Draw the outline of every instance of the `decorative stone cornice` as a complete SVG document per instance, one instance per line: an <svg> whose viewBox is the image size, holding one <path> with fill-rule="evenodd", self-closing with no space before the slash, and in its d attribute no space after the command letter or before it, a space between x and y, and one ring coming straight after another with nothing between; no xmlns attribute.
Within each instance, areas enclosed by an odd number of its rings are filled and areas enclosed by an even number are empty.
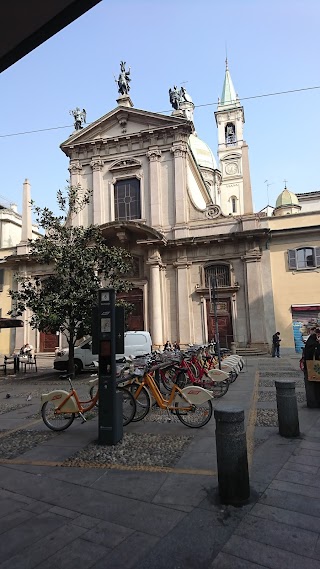
<svg viewBox="0 0 320 569"><path fill-rule="evenodd" d="M68 169L71 174L78 173L80 173L82 169L82 166L79 160L73 160L75 161L70 161L70 165L69 165Z"/></svg>
<svg viewBox="0 0 320 569"><path fill-rule="evenodd" d="M245 253L240 259L248 263L250 262L254 262L261 261L262 255L261 250L257 247L255 248L250 250Z"/></svg>
<svg viewBox="0 0 320 569"><path fill-rule="evenodd" d="M175 261L172 263L173 267L177 268L178 269L189 269L189 268L192 264L192 262L190 261L184 261L180 260L182 261Z"/></svg>
<svg viewBox="0 0 320 569"><path fill-rule="evenodd" d="M109 168L110 171L126 169L139 168L141 167L141 162L136 159L132 158L123 158L125 159L118 160L112 163Z"/></svg>
<svg viewBox="0 0 320 569"><path fill-rule="evenodd" d="M161 150L154 148L156 149L150 149L146 154L147 157L149 158L150 162L159 161L160 158L162 153Z"/></svg>
<svg viewBox="0 0 320 569"><path fill-rule="evenodd" d="M90 165L93 171L101 171L104 163L103 160L96 158L97 159L92 159L92 162L91 160Z"/></svg>

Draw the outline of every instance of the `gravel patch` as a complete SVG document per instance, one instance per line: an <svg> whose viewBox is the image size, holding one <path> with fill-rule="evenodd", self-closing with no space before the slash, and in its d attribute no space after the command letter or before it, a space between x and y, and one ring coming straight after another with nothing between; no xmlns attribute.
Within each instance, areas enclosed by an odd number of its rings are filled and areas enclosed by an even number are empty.
<svg viewBox="0 0 320 569"><path fill-rule="evenodd" d="M302 373L301 370L297 370L287 371L278 370L273 372L267 371L260 371L260 374L266 377L273 377L277 379L292 378L300 378Z"/></svg>
<svg viewBox="0 0 320 569"><path fill-rule="evenodd" d="M276 402L276 391L260 391L258 401L261 402ZM296 394L297 402L302 403L304 403L306 400L305 392L300 392L296 391Z"/></svg>
<svg viewBox="0 0 320 569"><path fill-rule="evenodd" d="M262 409L258 409L257 412L257 416L255 425L258 426L274 427L278 426L278 417L277 410Z"/></svg>
<svg viewBox="0 0 320 569"><path fill-rule="evenodd" d="M20 430L6 436L2 436L0 439L0 459L12 459L17 457L52 438L57 435L55 433L47 432L40 432L24 430ZM4 435L5 431L0 431L0 435Z"/></svg>
<svg viewBox="0 0 320 569"><path fill-rule="evenodd" d="M21 409L31 405L30 403L25 403L27 404L21 403L15 403L17 404L11 403L4 403L0 404L0 414L4 414L9 412Z"/></svg>
<svg viewBox="0 0 320 569"><path fill-rule="evenodd" d="M102 446L95 443L92 443L63 462L62 466L69 466L85 467L88 463L92 466L114 465L129 466L148 466L171 467L175 465L182 455L184 450L192 440L192 436L162 435L129 433L125 433L123 439L116 446Z"/></svg>
<svg viewBox="0 0 320 569"><path fill-rule="evenodd" d="M275 380L273 379L260 379L259 382L259 387L274 387L275 389ZM304 388L304 380L302 379L297 379L296 378L295 383L296 388ZM278 379L280 379L279 376Z"/></svg>

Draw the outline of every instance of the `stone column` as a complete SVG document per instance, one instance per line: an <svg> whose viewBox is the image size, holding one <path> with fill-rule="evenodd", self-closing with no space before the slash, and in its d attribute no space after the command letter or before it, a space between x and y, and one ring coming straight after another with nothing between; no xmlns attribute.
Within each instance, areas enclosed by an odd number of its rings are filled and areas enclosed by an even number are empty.
<svg viewBox="0 0 320 569"><path fill-rule="evenodd" d="M187 145L183 141L178 143L174 143L171 150L174 155L174 181L175 203L175 238L180 238L187 237L189 233L187 225L188 223L188 199L187 194L186 171L186 165Z"/></svg>
<svg viewBox="0 0 320 569"><path fill-rule="evenodd" d="M31 197L31 187L27 178L23 184L23 195L22 216L21 239L20 243L17 246L17 254L20 255L27 254L29 251L29 247L28 240L32 238L32 220Z"/></svg>
<svg viewBox="0 0 320 569"><path fill-rule="evenodd" d="M188 272L191 262L180 260L173 264L176 268L177 280L177 301L176 308L177 320L178 342L181 347L188 344L193 341L193 336L191 326L191 317L190 294L189 276Z"/></svg>
<svg viewBox="0 0 320 569"><path fill-rule="evenodd" d="M99 158L93 158L90 164L92 171L92 184L93 192L92 197L93 203L92 207L93 211L92 219L93 217L93 224L100 225L105 222L105 215L102 215L102 211L103 197L102 192L103 184L102 175L103 161ZM106 220L109 221L109 219Z"/></svg>
<svg viewBox="0 0 320 569"><path fill-rule="evenodd" d="M242 258L245 264L246 282L247 312L249 335L248 341L252 344L263 344L267 342L266 338L264 314L264 306L262 288L260 264L261 260L261 252L257 248L246 253Z"/></svg>
<svg viewBox="0 0 320 569"><path fill-rule="evenodd" d="M149 159L150 187L150 192L152 195L152 199L150 207L150 211L151 227L162 227L162 200L160 182L160 162L161 152L158 147L150 148L146 155Z"/></svg>
<svg viewBox="0 0 320 569"><path fill-rule="evenodd" d="M81 175L82 167L79 160L71 160L70 165L68 169L70 173L70 186L73 187L81 187ZM80 212L74 216L73 221L73 225L79 225L77 226L83 225L83 211Z"/></svg>
<svg viewBox="0 0 320 569"><path fill-rule="evenodd" d="M158 347L163 347L163 336L162 329L163 331L162 314L161 292L160 273L160 255L155 255L146 262L150 268L150 296L151 318L151 333L153 346Z"/></svg>

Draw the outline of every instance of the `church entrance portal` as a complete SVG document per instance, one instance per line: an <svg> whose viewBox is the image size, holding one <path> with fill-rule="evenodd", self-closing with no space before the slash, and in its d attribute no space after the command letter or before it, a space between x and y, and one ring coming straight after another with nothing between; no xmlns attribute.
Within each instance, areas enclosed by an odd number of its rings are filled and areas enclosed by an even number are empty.
<svg viewBox="0 0 320 569"><path fill-rule="evenodd" d="M220 346L223 347L230 348L233 340L232 318L231 315L231 303L230 299L219 299L217 302L217 315L219 332ZM208 334L209 340L215 338L215 327L214 308L212 303L210 303L210 300L207 300L207 314Z"/></svg>
<svg viewBox="0 0 320 569"><path fill-rule="evenodd" d="M144 330L143 304L143 291L138 288L133 288L132 290L126 293L117 293L117 299L122 299L134 306L133 307L133 311L131 312L126 320L127 327L127 331Z"/></svg>

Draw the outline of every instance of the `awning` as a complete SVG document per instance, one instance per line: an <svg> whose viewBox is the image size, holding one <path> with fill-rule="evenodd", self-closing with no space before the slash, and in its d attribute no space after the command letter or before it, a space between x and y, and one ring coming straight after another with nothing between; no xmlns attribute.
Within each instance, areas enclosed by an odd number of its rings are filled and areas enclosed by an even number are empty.
<svg viewBox="0 0 320 569"><path fill-rule="evenodd" d="M309 311L316 312L320 312L320 304L310 304L308 305L293 305L291 306L292 312L300 312Z"/></svg>
<svg viewBox="0 0 320 569"><path fill-rule="evenodd" d="M17 319L9 318L0 318L0 329L8 328L12 328L23 327L23 321Z"/></svg>

